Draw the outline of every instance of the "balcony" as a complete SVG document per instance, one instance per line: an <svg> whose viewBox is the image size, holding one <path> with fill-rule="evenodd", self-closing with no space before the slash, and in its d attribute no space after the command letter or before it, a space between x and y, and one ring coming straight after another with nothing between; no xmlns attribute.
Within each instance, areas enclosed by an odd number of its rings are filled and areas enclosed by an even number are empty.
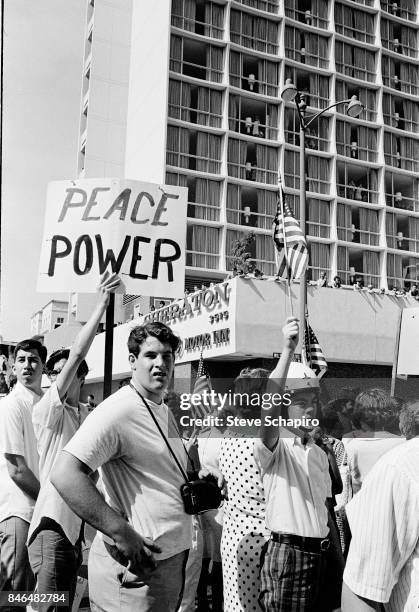
<svg viewBox="0 0 419 612"><path fill-rule="evenodd" d="M405 98L384 93L383 96L383 116L385 124L400 130L407 131L415 133L419 133L419 106L418 102L409 100Z"/></svg>
<svg viewBox="0 0 419 612"><path fill-rule="evenodd" d="M347 6L336 2L335 7L335 25L336 33L352 39L370 44L375 44L375 39L374 32L375 28L374 21L374 15L360 10L355 9L351 6Z"/></svg>
<svg viewBox="0 0 419 612"><path fill-rule="evenodd" d="M338 163L337 166L337 197L351 200L373 204L378 204L379 191L378 190L378 172L356 164Z"/></svg>
<svg viewBox="0 0 419 612"><path fill-rule="evenodd" d="M294 2L294 6L290 6L291 3L285 5L285 15L286 17L307 25L310 26L327 30L328 26L327 9L323 10L322 15L319 14L322 10L322 6L319 2L314 9L312 6L312 2L301 2Z"/></svg>
<svg viewBox="0 0 419 612"><path fill-rule="evenodd" d="M199 225L188 225L187 229L186 252L186 265L192 267L208 269L219 269L220 257L220 230L216 228Z"/></svg>
<svg viewBox="0 0 419 612"><path fill-rule="evenodd" d="M279 9L279 0L236 0L245 6L246 6L274 14L277 14Z"/></svg>
<svg viewBox="0 0 419 612"><path fill-rule="evenodd" d="M311 66L327 70L329 67L329 47L327 38L316 34L288 26L285 26L285 57L292 60Z"/></svg>
<svg viewBox="0 0 419 612"><path fill-rule="evenodd" d="M359 127L355 124L338 120L336 123L336 145L338 154L356 160L368 161L373 163L377 162L378 157L377 146L377 131L366 127Z"/></svg>
<svg viewBox="0 0 419 612"><path fill-rule="evenodd" d="M277 99L279 95L279 64L271 61L250 56L231 50L230 55L229 80L231 86L239 88L252 94L259 94L265 96L273 97Z"/></svg>
<svg viewBox="0 0 419 612"><path fill-rule="evenodd" d="M229 103L229 130L257 138L274 140L278 140L278 105L270 104L256 100L242 97L230 94Z"/></svg>
<svg viewBox="0 0 419 612"><path fill-rule="evenodd" d="M309 69L302 70L286 65L285 68L285 84L288 78L289 79L296 84L297 90L304 94L305 101L308 107L311 107L315 109L325 109L330 103L329 82L329 78ZM347 96L348 100L351 96Z"/></svg>
<svg viewBox="0 0 419 612"><path fill-rule="evenodd" d="M329 131L329 119L326 117L320 117L316 124L316 128L308 128L306 131L305 145L307 150L314 150L326 152L329 151L330 140ZM286 108L285 113L284 126L285 124L285 141L296 146L300 146L300 138L298 117L294 110Z"/></svg>
<svg viewBox="0 0 419 612"><path fill-rule="evenodd" d="M384 132L384 155L386 164L404 170L411 172L419 172L419 141L405 137L399 137L392 133Z"/></svg>
<svg viewBox="0 0 419 612"><path fill-rule="evenodd" d="M416 59L418 55L417 44L417 30L403 26L399 23L385 19L381 19L381 41L383 47L395 53Z"/></svg>
<svg viewBox="0 0 419 612"><path fill-rule="evenodd" d="M307 157L307 178L306 189L310 192L322 194L330 194L330 160L324 157L308 154ZM285 161L285 183L287 187L295 189L300 189L299 168L299 153L291 150L286 150L284 161Z"/></svg>
<svg viewBox="0 0 419 612"><path fill-rule="evenodd" d="M277 184L278 178L278 149L260 144L256 144L239 139L229 138L227 159L228 163L228 176L250 181L254 181L267 184Z"/></svg>
<svg viewBox="0 0 419 612"><path fill-rule="evenodd" d="M416 22L416 14L415 0L408 0L407 2L403 2L404 6L405 7L399 6L399 2L393 2L386 0L381 0L380 4L382 9L395 17L408 20L409 21Z"/></svg>
<svg viewBox="0 0 419 612"><path fill-rule="evenodd" d="M186 2L183 0L173 0L172 4L171 25L179 29L219 40L223 39L224 27L224 7L212 2Z"/></svg>
<svg viewBox="0 0 419 612"><path fill-rule="evenodd" d="M261 17L232 9L230 15L230 39L232 43L267 54L278 55L278 37L279 35L277 23Z"/></svg>
<svg viewBox="0 0 419 612"><path fill-rule="evenodd" d="M219 174L221 170L221 146L222 138L219 136L202 132L174 126L168 125L167 132L167 140L166 163L171 166L207 173Z"/></svg>
<svg viewBox="0 0 419 612"><path fill-rule="evenodd" d="M222 103L223 95L221 91L205 87L192 84L187 82L169 79L169 91L168 114L170 118L176 119L200 125L216 128L221 128L222 124Z"/></svg>
<svg viewBox="0 0 419 612"><path fill-rule="evenodd" d="M221 84L223 75L223 48L199 41L185 39L172 35L171 38L169 69L174 72L202 80Z"/></svg>
<svg viewBox="0 0 419 612"><path fill-rule="evenodd" d="M336 41L335 45L336 63L336 71L346 76L356 79L374 83L376 79L376 53L367 49L339 41Z"/></svg>
<svg viewBox="0 0 419 612"><path fill-rule="evenodd" d="M419 81L419 70L417 64L411 64L405 61L403 62L397 61L392 57L387 56L383 52L382 59L382 73L383 85L399 91L416 97L419 93L419 89L418 85Z"/></svg>

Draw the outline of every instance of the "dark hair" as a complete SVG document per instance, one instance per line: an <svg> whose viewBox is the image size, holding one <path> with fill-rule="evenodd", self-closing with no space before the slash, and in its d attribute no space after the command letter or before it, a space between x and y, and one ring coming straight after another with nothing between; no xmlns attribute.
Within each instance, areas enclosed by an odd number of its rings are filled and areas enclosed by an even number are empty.
<svg viewBox="0 0 419 612"><path fill-rule="evenodd" d="M36 350L41 360L42 364L45 364L46 359L47 355L47 348L37 340L31 339L27 339L18 343L14 349L13 356L15 360L19 350L28 351L32 351Z"/></svg>
<svg viewBox="0 0 419 612"><path fill-rule="evenodd" d="M89 398L90 396L93 400L94 399L94 395L93 394L89 394L88 397Z"/></svg>
<svg viewBox="0 0 419 612"><path fill-rule="evenodd" d="M53 370L56 363L62 359L69 359L70 349L58 349L51 354L46 363L45 367L47 375L50 375ZM89 370L87 364L85 360L83 360L78 367L76 373L78 378L83 378L87 375Z"/></svg>
<svg viewBox="0 0 419 612"><path fill-rule="evenodd" d="M386 429L393 420L396 406L388 392L380 388L372 388L358 394L355 400L353 416L353 420L356 427L360 427L362 422L372 430Z"/></svg>
<svg viewBox="0 0 419 612"><path fill-rule="evenodd" d="M327 407L320 418L320 425L325 432L329 434L334 435L338 431L340 432L342 429L342 424L340 420L337 412Z"/></svg>
<svg viewBox="0 0 419 612"><path fill-rule="evenodd" d="M156 321L154 322L149 322L143 325L137 326L132 329L129 336L127 344L129 353L135 355L133 356L138 357L141 345L143 344L147 337L156 337L161 343L165 343L170 345L173 354L175 354L180 342L180 338L174 334L168 326L160 322Z"/></svg>
<svg viewBox="0 0 419 612"><path fill-rule="evenodd" d="M419 400L408 402L406 406L401 410L399 418L399 427L400 431L408 440L419 435Z"/></svg>

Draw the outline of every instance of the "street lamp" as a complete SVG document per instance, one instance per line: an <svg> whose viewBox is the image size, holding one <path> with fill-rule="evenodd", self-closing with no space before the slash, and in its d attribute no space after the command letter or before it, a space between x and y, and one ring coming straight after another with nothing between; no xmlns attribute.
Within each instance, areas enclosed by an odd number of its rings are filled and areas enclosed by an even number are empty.
<svg viewBox="0 0 419 612"><path fill-rule="evenodd" d="M295 102L299 120L300 135L300 223L302 232L306 237L306 156L305 143L306 133L309 126L328 110L342 104L346 104L346 111L347 115L354 118L359 116L364 108L355 95L349 99L333 103L315 114L306 118L305 113L307 105L304 96L293 83L291 79L287 79L284 87L281 93L281 99L285 102ZM306 273L300 279L300 307L299 311L300 325L302 325L300 344L301 355L302 353L304 331L306 318L307 292Z"/></svg>

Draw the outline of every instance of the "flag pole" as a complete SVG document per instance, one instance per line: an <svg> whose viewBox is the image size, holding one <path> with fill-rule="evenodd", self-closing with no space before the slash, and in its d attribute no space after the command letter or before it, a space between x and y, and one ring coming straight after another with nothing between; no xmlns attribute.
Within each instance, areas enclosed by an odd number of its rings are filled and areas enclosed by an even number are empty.
<svg viewBox="0 0 419 612"><path fill-rule="evenodd" d="M287 273L287 291L289 306L290 314L292 317L294 316L291 292L291 269L289 263L288 257L288 253L286 241L285 220L282 184L281 176L278 172L278 195L281 209L281 213L283 222L283 227L284 253L286 261Z"/></svg>

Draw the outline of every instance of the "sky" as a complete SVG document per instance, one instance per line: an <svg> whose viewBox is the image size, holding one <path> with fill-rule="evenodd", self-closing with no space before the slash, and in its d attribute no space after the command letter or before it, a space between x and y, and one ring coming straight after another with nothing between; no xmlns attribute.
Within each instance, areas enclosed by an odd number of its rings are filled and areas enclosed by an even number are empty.
<svg viewBox="0 0 419 612"><path fill-rule="evenodd" d="M0 334L4 341L18 341L30 335L30 316L53 297L69 297L58 294L36 293L36 286L43 227L47 185L49 181L76 178L76 168L83 58L86 0L5 0L4 75L2 163L1 294Z"/></svg>

